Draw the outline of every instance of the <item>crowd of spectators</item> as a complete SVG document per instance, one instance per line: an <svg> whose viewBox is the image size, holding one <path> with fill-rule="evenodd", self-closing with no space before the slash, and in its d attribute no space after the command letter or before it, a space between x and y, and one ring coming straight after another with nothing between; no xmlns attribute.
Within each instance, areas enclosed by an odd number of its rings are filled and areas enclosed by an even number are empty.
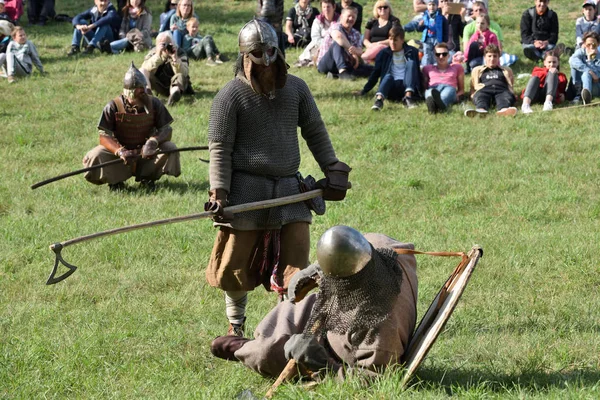
<svg viewBox="0 0 600 400"><path fill-rule="evenodd" d="M487 1L457 0L412 0L415 15L402 24L400 16L394 14L390 0L375 0L367 21L363 27L363 6L352 0L322 0L317 5L308 0L297 0L286 15L283 0L257 0L256 17L271 24L278 34L280 51L284 54L286 47L304 48L294 67L313 67L330 78L352 80L358 77L368 77L366 85L354 95L364 96L379 83L372 110L381 110L385 100L401 101L410 109L423 99L430 113L444 112L460 101L471 100L475 107L465 112L467 116L484 115L494 104L499 115L515 115L517 96L514 91L514 77L510 66L520 56L504 53L502 27L491 17ZM169 96L168 104L174 104L183 95L193 92L187 71L189 60L205 59L208 66L220 65L227 59L220 52L212 36L200 34L200 19L194 8L193 0L167 0L160 16L158 32L152 32L152 16L144 0L120 0L115 6L108 0L94 0L94 5L72 18L73 36L68 56L91 55L96 50L112 54L130 51L149 51L142 69L158 92ZM531 103L542 103L544 111L553 110L553 105L567 102L589 104L600 92L600 61L596 58L600 29L596 0L582 0L581 15L575 22L576 37L567 46L559 42L559 21L557 13L550 8L550 0L532 0L532 6L522 12L520 22L522 56L536 63L526 88L521 94L523 113L532 113ZM0 0L0 56L2 75L14 83L17 77L31 75L33 65L44 72L37 50L18 23L24 11L23 0ZM43 25L56 16L53 0L27 0L27 16L29 24ZM560 57L569 55L570 79L560 72ZM405 41L405 32L420 31L420 40ZM161 77L170 80L161 84L153 75L160 70ZM470 74L470 92L465 89L465 76ZM156 47L152 47L152 39L158 34ZM159 66L168 65L168 74Z"/></svg>

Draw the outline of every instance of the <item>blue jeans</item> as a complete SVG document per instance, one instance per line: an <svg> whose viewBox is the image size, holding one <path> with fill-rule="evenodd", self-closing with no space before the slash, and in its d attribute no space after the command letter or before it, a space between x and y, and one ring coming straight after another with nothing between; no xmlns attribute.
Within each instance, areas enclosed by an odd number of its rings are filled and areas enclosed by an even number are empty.
<svg viewBox="0 0 600 400"><path fill-rule="evenodd" d="M179 47L181 47L183 42L183 39L186 33L177 29L174 31L172 31L173 40L175 44Z"/></svg>
<svg viewBox="0 0 600 400"><path fill-rule="evenodd" d="M583 89L585 89L589 90L593 97L597 97L600 96L600 81L598 82L593 82L592 75L588 72L586 72L581 75Z"/></svg>
<svg viewBox="0 0 600 400"><path fill-rule="evenodd" d="M456 102L457 98L457 94L456 89L452 86L445 84L438 84L431 87L425 91L425 96L426 98L431 95L432 89L437 89L444 104L448 107L452 105Z"/></svg>
<svg viewBox="0 0 600 400"><path fill-rule="evenodd" d="M319 62L317 68L320 73L326 74L330 72L334 74L338 74L340 70L348 70L348 72L352 72L352 65L348 61L349 56L341 46L334 41L328 51L324 55Z"/></svg>
<svg viewBox="0 0 600 400"><path fill-rule="evenodd" d="M392 74L388 73L384 75L380 82L377 94L381 95L386 99L397 101L402 100L406 92L414 92L415 90L414 79L410 61L407 61L404 80L395 80Z"/></svg>
<svg viewBox="0 0 600 400"><path fill-rule="evenodd" d="M127 46L129 42L127 38L122 38L124 39L119 39L110 43L111 49L113 54L117 54L122 50L124 50Z"/></svg>
<svg viewBox="0 0 600 400"><path fill-rule="evenodd" d="M537 49L533 44L524 44L522 45L523 51L525 56L533 61L542 60L543 58L544 53L548 51L553 49L555 46L554 44L548 44L548 45L545 49L541 50Z"/></svg>
<svg viewBox="0 0 600 400"><path fill-rule="evenodd" d="M571 76L572 82L574 85L583 83L582 82L582 76L583 72L581 72L573 68L571 68Z"/></svg>
<svg viewBox="0 0 600 400"><path fill-rule="evenodd" d="M72 46L80 46L83 38L85 37L87 43L90 46L98 47L99 43L105 40L112 41L113 39L113 33L112 28L108 25L104 25L106 26L99 27L93 30L88 31L85 35L78 29L74 29L72 44Z"/></svg>
<svg viewBox="0 0 600 400"><path fill-rule="evenodd" d="M434 48L438 43L437 39L429 36L423 44L423 56L421 60L421 66L432 65L435 63Z"/></svg>

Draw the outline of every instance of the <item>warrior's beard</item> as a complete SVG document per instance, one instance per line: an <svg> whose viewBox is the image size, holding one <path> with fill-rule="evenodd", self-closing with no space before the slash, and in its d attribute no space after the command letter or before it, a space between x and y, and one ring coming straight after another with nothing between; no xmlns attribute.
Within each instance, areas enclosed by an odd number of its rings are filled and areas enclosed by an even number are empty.
<svg viewBox="0 0 600 400"><path fill-rule="evenodd" d="M257 93L265 95L274 96L274 92L276 88L276 82L278 74L278 67L276 63L273 63L267 66L256 64L251 60L247 54L244 57L244 73L246 78L250 82L252 87Z"/></svg>
<svg viewBox="0 0 600 400"><path fill-rule="evenodd" d="M137 92L136 94L136 89L124 89L124 94L129 104L134 107L140 108L144 108L148 109L150 104L151 100L150 96L145 92Z"/></svg>

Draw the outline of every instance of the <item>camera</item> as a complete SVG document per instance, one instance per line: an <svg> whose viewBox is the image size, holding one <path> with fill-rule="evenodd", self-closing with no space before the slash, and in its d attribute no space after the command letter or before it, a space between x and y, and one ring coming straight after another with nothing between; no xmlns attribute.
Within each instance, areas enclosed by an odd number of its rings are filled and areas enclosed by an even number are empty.
<svg viewBox="0 0 600 400"><path fill-rule="evenodd" d="M174 48L173 44L169 43L165 45L165 47L166 51L172 54L175 52L175 48Z"/></svg>

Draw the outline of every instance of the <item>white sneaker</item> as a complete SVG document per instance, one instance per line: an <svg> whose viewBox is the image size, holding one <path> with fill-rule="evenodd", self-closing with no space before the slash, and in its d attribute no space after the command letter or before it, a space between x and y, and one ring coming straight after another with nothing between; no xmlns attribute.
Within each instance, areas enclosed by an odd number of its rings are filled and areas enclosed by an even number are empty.
<svg viewBox="0 0 600 400"><path fill-rule="evenodd" d="M530 105L528 104L522 104L522 108L521 109L522 113L527 114L533 113L533 110L532 110Z"/></svg>
<svg viewBox="0 0 600 400"><path fill-rule="evenodd" d="M552 111L553 109L553 103L549 101L545 101L543 107L543 111Z"/></svg>

